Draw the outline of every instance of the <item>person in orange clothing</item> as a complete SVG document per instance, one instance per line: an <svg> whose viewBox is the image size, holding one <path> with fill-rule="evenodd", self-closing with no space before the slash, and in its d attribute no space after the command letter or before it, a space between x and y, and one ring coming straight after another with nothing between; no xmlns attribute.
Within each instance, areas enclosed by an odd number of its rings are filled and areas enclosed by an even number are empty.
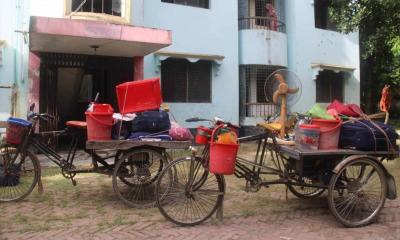
<svg viewBox="0 0 400 240"><path fill-rule="evenodd" d="M386 84L382 90L380 104L380 110L386 113L385 122L383 123L387 124L389 117L389 112L391 105L391 100L390 85L388 85Z"/></svg>

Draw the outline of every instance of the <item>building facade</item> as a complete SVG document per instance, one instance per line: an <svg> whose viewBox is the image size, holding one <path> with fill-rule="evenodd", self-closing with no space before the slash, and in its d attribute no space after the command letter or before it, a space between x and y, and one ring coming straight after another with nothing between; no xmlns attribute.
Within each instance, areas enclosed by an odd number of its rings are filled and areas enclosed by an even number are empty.
<svg viewBox="0 0 400 240"><path fill-rule="evenodd" d="M289 107L291 111L305 112L316 102L325 104L335 99L359 104L359 52L358 33L339 34L329 20L326 0L245 0L231 1L203 0L24 0L11 1L0 0L0 22L14 20L0 29L0 100L5 103L0 108L0 116L3 120L10 115L23 116L29 102L36 102L41 110L58 116L57 128L62 127L62 120L83 117L82 111L95 92L101 92L101 101L114 103L114 86L120 82L143 78L160 77L164 101L170 105L172 115L180 123L190 127L184 120L194 116L209 118L217 116L241 125L252 125L278 111L267 96L265 82L275 70L284 68L293 72L299 77L301 84L301 97Z"/></svg>

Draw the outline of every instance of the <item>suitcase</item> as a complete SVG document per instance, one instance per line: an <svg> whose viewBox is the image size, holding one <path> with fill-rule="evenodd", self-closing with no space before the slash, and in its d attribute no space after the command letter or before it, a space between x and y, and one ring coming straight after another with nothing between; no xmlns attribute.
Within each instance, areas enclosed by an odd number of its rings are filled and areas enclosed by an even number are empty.
<svg viewBox="0 0 400 240"><path fill-rule="evenodd" d="M382 130L384 130L388 137L390 142L388 145L386 138L382 132L374 124L367 120L359 120L361 121L350 122L346 122L342 125L339 143L340 148L347 148L365 151L386 151L390 150L390 147L396 148L396 140L399 137L394 128L390 126L380 122L374 121Z"/></svg>

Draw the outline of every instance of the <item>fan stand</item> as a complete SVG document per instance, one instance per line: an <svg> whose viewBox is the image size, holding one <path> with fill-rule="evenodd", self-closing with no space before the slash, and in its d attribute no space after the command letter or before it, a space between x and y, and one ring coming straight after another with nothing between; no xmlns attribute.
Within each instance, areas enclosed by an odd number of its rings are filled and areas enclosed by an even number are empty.
<svg viewBox="0 0 400 240"><path fill-rule="evenodd" d="M284 77L280 74L278 73L274 75L274 77L279 83L278 89L275 92L273 96L273 100L274 104L279 105L278 101L279 97L281 99L280 106L280 117L279 122L281 127L280 128L280 137L284 139L286 132L286 125L287 119L286 121L287 115L287 94L293 94L298 92L300 88L289 88L288 84L286 83Z"/></svg>

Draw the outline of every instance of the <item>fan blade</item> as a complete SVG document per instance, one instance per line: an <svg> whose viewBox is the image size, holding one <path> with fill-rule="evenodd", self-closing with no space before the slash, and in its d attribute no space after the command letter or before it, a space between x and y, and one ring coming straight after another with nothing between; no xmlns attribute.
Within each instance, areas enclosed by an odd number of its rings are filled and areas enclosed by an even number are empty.
<svg viewBox="0 0 400 240"><path fill-rule="evenodd" d="M273 95L273 102L274 104L278 104L278 98L280 94L279 95L279 91L276 91Z"/></svg>
<svg viewBox="0 0 400 240"><path fill-rule="evenodd" d="M286 94L288 91L288 85L285 83L281 83L280 85L279 83L278 90L280 94Z"/></svg>
<svg viewBox="0 0 400 240"><path fill-rule="evenodd" d="M281 84L286 82L285 81L282 75L278 73L274 75L275 79Z"/></svg>
<svg viewBox="0 0 400 240"><path fill-rule="evenodd" d="M288 88L287 93L292 94L297 93L299 90L299 88Z"/></svg>

